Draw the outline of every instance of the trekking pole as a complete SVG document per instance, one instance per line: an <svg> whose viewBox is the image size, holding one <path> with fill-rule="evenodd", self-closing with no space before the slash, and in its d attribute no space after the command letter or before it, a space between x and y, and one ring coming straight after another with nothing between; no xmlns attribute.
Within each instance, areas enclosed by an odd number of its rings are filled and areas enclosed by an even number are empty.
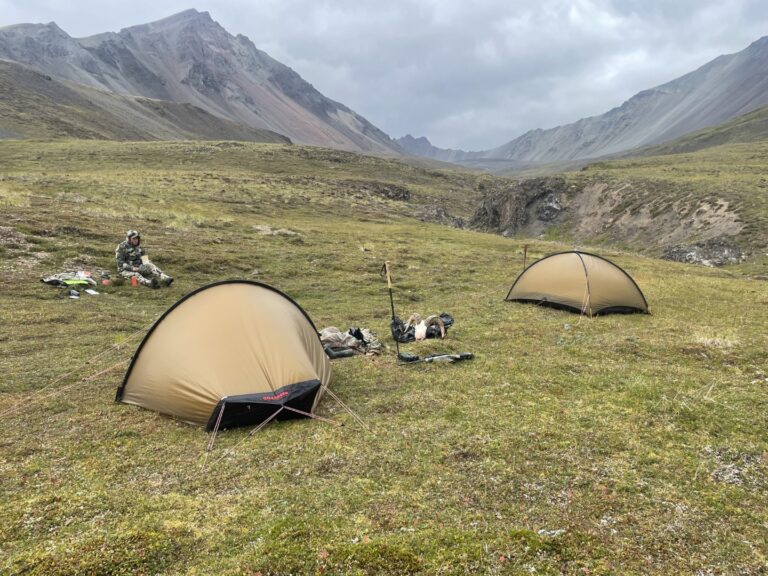
<svg viewBox="0 0 768 576"><path fill-rule="evenodd" d="M524 244L523 249L524 247L523 271L524 270L526 269L527 254L528 248L528 244Z"/></svg>
<svg viewBox="0 0 768 576"><path fill-rule="evenodd" d="M389 261L385 261L384 265L384 269L386 276L388 287L391 309L391 313L393 321L395 317L395 313L393 300L392 283L391 276L389 268Z"/></svg>
<svg viewBox="0 0 768 576"><path fill-rule="evenodd" d="M385 261L382 271L385 272L388 287L391 309L392 320L394 323L395 317L395 312L393 300L392 283L391 276L389 268L389 261ZM398 357L400 359L399 342L396 336L395 337L396 349Z"/></svg>

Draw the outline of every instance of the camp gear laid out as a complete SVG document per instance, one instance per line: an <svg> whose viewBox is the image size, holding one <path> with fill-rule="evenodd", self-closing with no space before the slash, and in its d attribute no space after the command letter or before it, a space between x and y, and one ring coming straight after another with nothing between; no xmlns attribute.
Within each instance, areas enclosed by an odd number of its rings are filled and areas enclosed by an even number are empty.
<svg viewBox="0 0 768 576"><path fill-rule="evenodd" d="M342 332L338 327L329 327L321 330L319 336L326 352L330 358L348 357L357 354L376 355L381 353L381 344L376 336L369 330L365 328L352 327L346 332Z"/></svg>
<svg viewBox="0 0 768 576"><path fill-rule="evenodd" d="M471 359L475 356L471 353L467 352L461 352L463 353L449 354L437 354L428 356L423 359L423 361L428 363L433 362L447 362L452 363L458 361Z"/></svg>
<svg viewBox="0 0 768 576"><path fill-rule="evenodd" d="M528 266L518 277L513 284L505 300L509 301L528 302L570 311L590 316L614 313L648 313L648 304L636 282L621 268L609 260L593 254L576 251L570 251L549 255Z"/></svg>
<svg viewBox="0 0 768 576"><path fill-rule="evenodd" d="M47 276L41 278L41 282L51 285L60 287L71 286L97 286L96 282L91 276L90 272L86 271L75 271L73 272L63 272Z"/></svg>
<svg viewBox="0 0 768 576"><path fill-rule="evenodd" d="M325 354L331 359L336 359L352 357L358 354L354 350L350 348L338 349L334 349L328 346L324 346Z"/></svg>
<svg viewBox="0 0 768 576"><path fill-rule="evenodd" d="M461 353L452 353L434 354L421 358L420 356L408 353L403 353L398 355L398 359L400 362L405 364L421 362L429 363L436 362L442 362L453 363L458 361L469 360L475 357L471 352L463 352Z"/></svg>
<svg viewBox="0 0 768 576"><path fill-rule="evenodd" d="M393 338L398 342L403 343L412 342L417 340L416 334L417 326L411 323L403 322L399 317L395 316L390 323L390 327ZM434 323L427 326L425 322L424 338L442 338L443 334L438 323ZM428 317L431 318L439 318L446 333L448 328L453 325L454 321L453 317L447 313L443 312L438 315Z"/></svg>
<svg viewBox="0 0 768 576"><path fill-rule="evenodd" d="M398 364L408 364L422 362L444 361L449 363L473 358L473 354L468 352L455 354L451 353L433 354L422 359L417 355L405 352L401 353L398 343L416 341L416 325L410 322L418 315L413 314L406 325L395 313L392 289L392 281L388 261L384 262L381 273L386 276L388 287L392 318L390 324L390 330L395 341ZM429 338L444 337L448 327L452 326L454 322L453 317L446 313L442 313L438 316L432 317L441 319L439 323L434 323L427 327L424 337Z"/></svg>
<svg viewBox="0 0 768 576"><path fill-rule="evenodd" d="M47 276L41 278L41 282L63 289L57 294L61 298L80 299L82 291L92 296L98 295L100 293L90 288L98 285L92 277L90 271L78 271L76 272L64 272Z"/></svg>
<svg viewBox="0 0 768 576"><path fill-rule="evenodd" d="M439 331L435 337L445 338L446 330L445 323L439 315L432 315L422 319L421 315L417 313L413 313L405 323L405 329L407 330L410 326L414 326L414 337L416 341L420 341L426 339L428 329L435 326Z"/></svg>
<svg viewBox="0 0 768 576"><path fill-rule="evenodd" d="M268 285L248 280L230 280L204 286L185 296L164 313L148 332L135 353L116 395L116 401L141 406L214 430L262 423L273 419L280 420L314 416L314 412L331 379L331 366L312 320L296 302L280 291Z"/></svg>

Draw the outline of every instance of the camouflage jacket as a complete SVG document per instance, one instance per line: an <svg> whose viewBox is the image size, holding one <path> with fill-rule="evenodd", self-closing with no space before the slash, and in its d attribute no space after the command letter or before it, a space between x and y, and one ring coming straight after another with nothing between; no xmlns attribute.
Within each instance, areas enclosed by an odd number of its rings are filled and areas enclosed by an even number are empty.
<svg viewBox="0 0 768 576"><path fill-rule="evenodd" d="M125 240L118 245L115 252L118 272L129 271L134 267L139 267L142 263L141 257L145 254L141 246L132 246L129 241Z"/></svg>

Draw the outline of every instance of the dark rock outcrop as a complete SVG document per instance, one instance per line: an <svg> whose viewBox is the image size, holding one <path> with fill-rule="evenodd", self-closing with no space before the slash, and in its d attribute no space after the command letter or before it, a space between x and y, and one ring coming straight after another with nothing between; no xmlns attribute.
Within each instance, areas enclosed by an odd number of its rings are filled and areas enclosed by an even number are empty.
<svg viewBox="0 0 768 576"><path fill-rule="evenodd" d="M562 199L567 189L566 179L560 177L551 177L547 178L535 178L521 181L506 189L487 192L471 219L469 225L473 229L499 233L505 236L511 236L524 230L528 233L535 232L556 221L562 212Z"/></svg>
<svg viewBox="0 0 768 576"><path fill-rule="evenodd" d="M563 177L525 179L505 188L499 188L499 181L477 186L483 197L470 222L470 228L509 236L542 237L554 226L559 237L565 236L574 241L599 244L616 244L635 245L642 251L676 261L716 266L738 263L747 258L737 239L744 226L738 215L724 200L679 200L673 207L665 206L661 211L656 204L657 196L649 192L647 182L603 181L576 178L567 180Z"/></svg>

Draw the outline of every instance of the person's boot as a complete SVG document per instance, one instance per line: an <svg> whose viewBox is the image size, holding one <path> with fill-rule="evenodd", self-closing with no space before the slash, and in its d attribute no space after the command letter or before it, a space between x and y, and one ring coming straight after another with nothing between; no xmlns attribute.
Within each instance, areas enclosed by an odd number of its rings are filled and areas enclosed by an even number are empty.
<svg viewBox="0 0 768 576"><path fill-rule="evenodd" d="M151 286L153 289L157 289L161 287L160 281L155 277L154 276L151 280Z"/></svg>
<svg viewBox="0 0 768 576"><path fill-rule="evenodd" d="M174 279L173 277L166 275L164 275L162 279L164 286L169 287L173 283Z"/></svg>

